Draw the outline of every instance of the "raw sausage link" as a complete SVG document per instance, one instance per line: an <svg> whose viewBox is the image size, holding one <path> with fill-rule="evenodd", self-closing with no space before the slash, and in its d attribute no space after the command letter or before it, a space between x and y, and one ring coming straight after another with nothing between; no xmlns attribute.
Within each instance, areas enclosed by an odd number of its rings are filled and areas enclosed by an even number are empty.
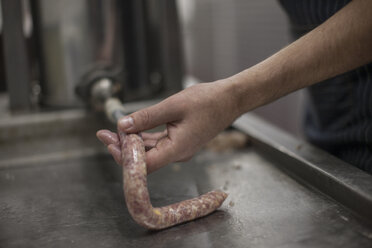
<svg viewBox="0 0 372 248"><path fill-rule="evenodd" d="M218 190L211 191L198 197L163 207L158 208L154 208L151 204L147 186L147 171L145 161L145 150L142 138L136 134L126 134L119 131L120 142L122 153L122 163L123 169L124 191L127 207L132 217L138 224L150 229L162 229L204 216L212 212L222 205L227 196L225 192Z"/></svg>

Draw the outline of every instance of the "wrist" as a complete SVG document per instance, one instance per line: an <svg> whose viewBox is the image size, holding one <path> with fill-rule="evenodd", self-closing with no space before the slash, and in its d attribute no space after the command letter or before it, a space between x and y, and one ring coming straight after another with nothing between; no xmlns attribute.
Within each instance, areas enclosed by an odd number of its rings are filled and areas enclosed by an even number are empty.
<svg viewBox="0 0 372 248"><path fill-rule="evenodd" d="M270 78L264 77L265 73L261 73L257 68L252 67L242 72L223 80L226 89L227 95L229 95L233 102L237 111L237 117L245 113L265 104L275 97L275 93L273 87L270 86Z"/></svg>

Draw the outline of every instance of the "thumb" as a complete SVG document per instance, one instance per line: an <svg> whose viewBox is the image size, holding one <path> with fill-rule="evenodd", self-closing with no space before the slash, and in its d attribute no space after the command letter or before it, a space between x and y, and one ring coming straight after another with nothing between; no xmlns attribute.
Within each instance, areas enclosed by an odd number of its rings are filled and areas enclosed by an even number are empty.
<svg viewBox="0 0 372 248"><path fill-rule="evenodd" d="M142 109L127 116L121 118L118 122L118 126L119 130L124 132L131 133L137 133L146 130L151 129L168 122L175 121L180 116L180 112L175 104L172 104L168 101L164 100L164 101L150 107Z"/></svg>

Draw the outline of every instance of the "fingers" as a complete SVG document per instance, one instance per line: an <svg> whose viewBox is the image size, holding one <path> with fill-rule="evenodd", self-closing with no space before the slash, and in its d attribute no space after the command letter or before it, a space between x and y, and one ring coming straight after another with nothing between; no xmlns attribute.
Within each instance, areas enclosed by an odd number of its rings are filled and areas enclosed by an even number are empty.
<svg viewBox="0 0 372 248"><path fill-rule="evenodd" d="M146 155L147 173L149 174L166 165L172 162L179 161L185 161L190 158L180 158L179 154L182 154L176 150L178 146L169 137L165 137L160 139L148 139L149 135L144 141L144 143L146 150ZM106 130L101 130L96 134L102 142L107 145L107 149L114 159L117 164L121 165L122 159L122 155L120 147L118 142L118 138L116 134L110 131ZM158 133L154 133L154 135L149 137L161 137L164 133L163 131Z"/></svg>
<svg viewBox="0 0 372 248"><path fill-rule="evenodd" d="M108 130L99 130L96 135L99 140L106 145L109 152L113 157L117 164L121 165L121 156L122 156L119 142L119 138L117 134ZM146 151L148 151L156 147L159 140L168 134L166 130L165 131L154 133L141 133L142 138L143 138ZM152 164L155 164L156 168L160 168L163 160L164 162L164 157L157 155L157 153L154 153L154 156L151 155L152 151L150 154L150 158L146 160L152 161L151 157L155 156L158 159L155 159L154 163L151 163L147 167L150 168ZM166 141L160 144L159 148L162 149L165 147ZM149 169L153 171L156 169Z"/></svg>
<svg viewBox="0 0 372 248"><path fill-rule="evenodd" d="M119 138L117 134L112 132L108 130L99 130L96 134L97 138L103 143L106 145L109 152L113 157L117 164L118 163L120 166L121 162L121 152L119 144Z"/></svg>
<svg viewBox="0 0 372 248"><path fill-rule="evenodd" d="M158 141L155 147L146 152L146 161L148 174L176 160L175 158L177 154L177 147L178 147L169 137L165 137L165 138L158 140Z"/></svg>
<svg viewBox="0 0 372 248"><path fill-rule="evenodd" d="M173 161L174 147L171 140L167 137L159 140L149 139L144 139L144 144L146 148L146 160L148 175L152 172ZM107 145L107 148L109 152L113 157L117 164L121 165L122 155L120 147L118 143L117 136L115 137L111 131L105 130L101 130L96 134L102 142Z"/></svg>
<svg viewBox="0 0 372 248"><path fill-rule="evenodd" d="M153 140L158 140L163 138L167 136L168 134L167 129L163 130L165 131L152 133L145 132L141 132L141 136L143 139L144 140L148 140L146 139Z"/></svg>
<svg viewBox="0 0 372 248"><path fill-rule="evenodd" d="M121 131L131 133L136 133L145 130L151 129L160 125L173 121L177 120L180 116L181 111L179 111L179 107L175 104L173 100L167 99L157 104L152 106L141 110L131 114L122 118L118 122L118 127Z"/></svg>
<svg viewBox="0 0 372 248"><path fill-rule="evenodd" d="M119 145L119 138L117 134L112 132L108 130L99 130L96 134L97 138L103 143L106 145L115 144L115 145Z"/></svg>
<svg viewBox="0 0 372 248"><path fill-rule="evenodd" d="M144 140L144 143L146 150L149 150L155 147L158 141L159 140L154 140L146 139L148 140Z"/></svg>
<svg viewBox="0 0 372 248"><path fill-rule="evenodd" d="M146 151L147 151L155 147L159 140L167 136L167 130L165 129L164 131L160 132L153 133L149 133L141 132L140 134L143 140L145 147Z"/></svg>
<svg viewBox="0 0 372 248"><path fill-rule="evenodd" d="M107 146L109 152L113 157L117 164L121 165L121 151L118 145L110 144L109 146L108 144L108 148Z"/></svg>

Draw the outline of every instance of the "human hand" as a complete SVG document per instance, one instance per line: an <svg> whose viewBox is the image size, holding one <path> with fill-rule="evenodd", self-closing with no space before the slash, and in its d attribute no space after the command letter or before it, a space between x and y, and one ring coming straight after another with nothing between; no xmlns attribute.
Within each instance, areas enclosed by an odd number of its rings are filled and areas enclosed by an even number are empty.
<svg viewBox="0 0 372 248"><path fill-rule="evenodd" d="M192 86L170 97L155 105L141 110L122 118L118 122L118 129L127 133L140 133L144 141L146 149L146 159L148 174L169 163L179 161L186 161L205 144L234 121L240 114L234 95L229 86L229 82L221 80L213 83L205 83ZM99 130L96 135L102 142L108 146L108 150L119 165L121 161L121 154L118 135L108 130ZM164 131L153 133L142 132L157 127L164 124L167 126Z"/></svg>

